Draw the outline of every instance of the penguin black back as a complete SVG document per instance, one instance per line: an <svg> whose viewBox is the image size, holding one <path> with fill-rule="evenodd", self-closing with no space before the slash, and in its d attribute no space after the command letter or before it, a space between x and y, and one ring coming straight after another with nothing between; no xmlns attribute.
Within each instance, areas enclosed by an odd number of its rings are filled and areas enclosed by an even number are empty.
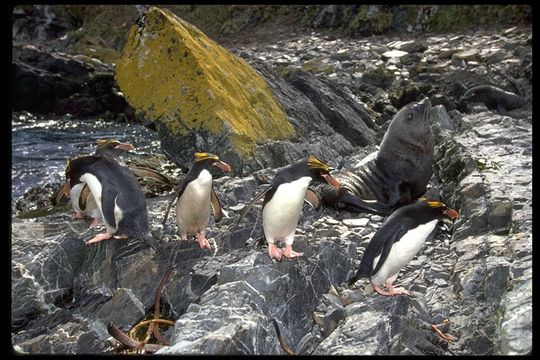
<svg viewBox="0 0 540 360"><path fill-rule="evenodd" d="M306 176L311 178L315 181L323 183L327 181L324 176L330 174L328 166L313 156L309 156L308 158L299 161L284 168L277 173L264 197L263 206L269 201L270 201L279 186L285 183L289 183Z"/></svg>
<svg viewBox="0 0 540 360"><path fill-rule="evenodd" d="M83 156L70 161L66 170L66 176L72 185L81 182L80 178L85 174L91 174L98 180L101 185L102 190L101 195L101 208L104 220L113 227L117 227L116 233L134 237L146 241L153 247L157 249L156 243L149 231L147 208L144 193L137 180L128 168L119 164L113 159L106 156L101 156L91 155L89 156ZM123 214L117 224L115 211L117 206Z"/></svg>
<svg viewBox="0 0 540 360"><path fill-rule="evenodd" d="M399 241L407 232L436 219L441 219L446 215L455 218L458 213L438 201L429 201L425 198L421 198L413 204L402 207L397 210L388 217L377 231L369 243L364 253L358 272L349 282L350 285L362 277L369 277L378 272L385 260L393 244ZM373 269L373 263L378 256L380 256L376 267Z"/></svg>

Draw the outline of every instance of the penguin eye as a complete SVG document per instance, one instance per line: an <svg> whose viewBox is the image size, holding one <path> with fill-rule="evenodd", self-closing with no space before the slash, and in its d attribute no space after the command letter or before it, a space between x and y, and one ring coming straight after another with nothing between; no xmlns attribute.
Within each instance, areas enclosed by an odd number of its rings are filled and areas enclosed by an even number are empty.
<svg viewBox="0 0 540 360"><path fill-rule="evenodd" d="M413 118L413 114L411 112L407 117L408 120L411 120Z"/></svg>

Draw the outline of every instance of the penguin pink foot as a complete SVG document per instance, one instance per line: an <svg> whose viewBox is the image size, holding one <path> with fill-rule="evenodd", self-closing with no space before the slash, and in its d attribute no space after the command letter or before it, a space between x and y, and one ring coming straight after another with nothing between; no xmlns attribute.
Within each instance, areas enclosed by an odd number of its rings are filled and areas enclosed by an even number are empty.
<svg viewBox="0 0 540 360"><path fill-rule="evenodd" d="M97 227L100 223L101 225L101 220L98 218L94 218L94 220L92 222L89 226L91 228Z"/></svg>
<svg viewBox="0 0 540 360"><path fill-rule="evenodd" d="M268 251L269 254L271 258L274 258L278 260L279 261L281 261L283 250L282 250L273 244L269 244Z"/></svg>
<svg viewBox="0 0 540 360"><path fill-rule="evenodd" d="M200 232L197 236L197 242L198 242L201 249L202 249L206 248L211 249L210 243L208 241L205 237L205 236L204 232Z"/></svg>
<svg viewBox="0 0 540 360"><path fill-rule="evenodd" d="M91 239L86 242L87 245L93 243L101 242L101 241L110 239L112 236L112 234L109 234L106 233L102 234L98 234Z"/></svg>
<svg viewBox="0 0 540 360"><path fill-rule="evenodd" d="M82 213L78 211L76 211L73 217L73 219L78 219L76 220L83 219L84 219L84 217Z"/></svg>
<svg viewBox="0 0 540 360"><path fill-rule="evenodd" d="M284 251L283 252L283 256L287 257L288 258L293 258L300 257L304 254L302 253L296 252L292 250L292 245L286 245L286 247Z"/></svg>
<svg viewBox="0 0 540 360"><path fill-rule="evenodd" d="M377 285L373 284L372 284L375 291L381 295L385 296L406 295L410 296L410 293L406 290L402 288L395 288L390 284L385 284L388 289L388 291L386 291Z"/></svg>

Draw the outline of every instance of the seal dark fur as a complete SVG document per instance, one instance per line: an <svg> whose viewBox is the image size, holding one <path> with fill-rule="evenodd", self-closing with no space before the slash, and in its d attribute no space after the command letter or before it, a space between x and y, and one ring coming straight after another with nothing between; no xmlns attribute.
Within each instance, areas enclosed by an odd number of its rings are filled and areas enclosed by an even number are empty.
<svg viewBox="0 0 540 360"><path fill-rule="evenodd" d="M431 129L430 118L431 104L429 99L425 98L418 102L408 104L399 111L393 119L384 136L378 152L370 155L353 170L334 173L341 184L339 191L326 185L320 189L320 195L324 204L339 210L345 210L355 212L369 212L384 215L390 214L395 208L412 203L426 191L426 187L432 175L433 169L434 137Z"/></svg>
<svg viewBox="0 0 540 360"><path fill-rule="evenodd" d="M471 88L464 93L462 100L484 103L489 110L497 110L502 115L508 115L507 111L516 109L524 106L525 102L520 96L491 85L480 85Z"/></svg>

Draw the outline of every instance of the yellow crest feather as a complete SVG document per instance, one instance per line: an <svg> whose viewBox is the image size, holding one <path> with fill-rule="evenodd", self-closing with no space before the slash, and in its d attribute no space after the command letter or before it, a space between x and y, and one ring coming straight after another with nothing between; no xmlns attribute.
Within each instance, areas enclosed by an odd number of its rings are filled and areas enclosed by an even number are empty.
<svg viewBox="0 0 540 360"><path fill-rule="evenodd" d="M308 158L308 168L313 169L318 169L322 170L326 172L329 172L329 166L315 157L311 155Z"/></svg>
<svg viewBox="0 0 540 360"><path fill-rule="evenodd" d="M200 161L208 159L215 160L219 160L219 158L217 155L209 153L203 152L196 152L195 155L195 162Z"/></svg>
<svg viewBox="0 0 540 360"><path fill-rule="evenodd" d="M424 197L420 197L419 200L426 202L429 206L433 208L443 207L447 206L445 204L439 201L431 201Z"/></svg>

